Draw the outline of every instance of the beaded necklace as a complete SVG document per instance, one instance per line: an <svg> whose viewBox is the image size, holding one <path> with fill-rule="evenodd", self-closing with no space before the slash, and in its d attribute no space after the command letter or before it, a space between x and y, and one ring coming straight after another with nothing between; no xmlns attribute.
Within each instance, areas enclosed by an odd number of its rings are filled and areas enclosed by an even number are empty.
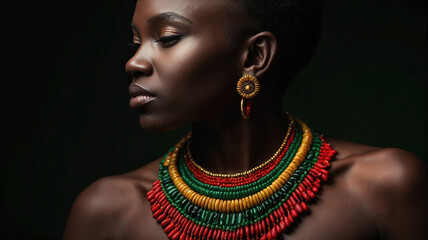
<svg viewBox="0 0 428 240"><path fill-rule="evenodd" d="M227 175L210 173L200 166L192 159L189 148L190 133L182 139L168 152L160 163L159 178L153 185L153 189L146 194L152 206L153 217L159 222L170 239L276 239L278 235L288 229L299 215L308 209L307 203L315 196L321 186L322 181L326 181L328 177L327 169L335 152L322 136L313 133L305 123L296 119L297 124L292 120L282 145L275 155L263 164L244 173Z"/></svg>
<svg viewBox="0 0 428 240"><path fill-rule="evenodd" d="M252 173L257 171L259 170L279 157L284 148L287 143L291 131L292 131L294 124L294 119L290 117L289 118L289 123L286 135L280 147L274 155L274 156L262 164L250 170L246 171L242 173L232 174L221 174L211 173L200 166L194 161L192 155L191 157L190 148L190 141L187 142L187 153L186 160L190 160L190 165L194 165L188 167L195 167L200 171L203 173L199 175L208 175L218 177L217 179L225 179L229 180L230 178L241 177L246 177Z"/></svg>

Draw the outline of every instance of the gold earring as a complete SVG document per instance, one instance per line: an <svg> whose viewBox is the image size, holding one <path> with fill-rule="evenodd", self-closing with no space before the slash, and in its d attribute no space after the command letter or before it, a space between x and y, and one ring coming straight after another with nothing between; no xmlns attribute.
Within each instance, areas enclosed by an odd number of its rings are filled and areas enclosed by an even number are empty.
<svg viewBox="0 0 428 240"><path fill-rule="evenodd" d="M244 75L244 76L240 78L237 84L237 90L240 96L242 97L241 102L241 115L242 115L244 119L249 119L251 112L251 106L252 98L253 98L259 93L260 89L260 84L256 77L249 75Z"/></svg>

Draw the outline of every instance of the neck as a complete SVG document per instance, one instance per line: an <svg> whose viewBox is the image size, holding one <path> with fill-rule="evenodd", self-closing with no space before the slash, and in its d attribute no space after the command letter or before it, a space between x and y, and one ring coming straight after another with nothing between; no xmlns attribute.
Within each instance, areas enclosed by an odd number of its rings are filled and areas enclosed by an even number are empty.
<svg viewBox="0 0 428 240"><path fill-rule="evenodd" d="M279 104L269 109L264 106L255 106L256 110L250 119L244 120L238 111L228 114L222 114L221 117L192 124L191 151L193 157L196 162L205 169L214 173L230 174L244 172L263 163L273 156L280 146L286 134L289 122Z"/></svg>

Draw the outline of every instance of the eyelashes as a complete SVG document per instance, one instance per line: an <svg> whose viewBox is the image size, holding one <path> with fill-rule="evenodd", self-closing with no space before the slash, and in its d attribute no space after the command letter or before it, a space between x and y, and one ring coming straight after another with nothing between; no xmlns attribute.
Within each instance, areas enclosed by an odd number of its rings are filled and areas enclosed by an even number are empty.
<svg viewBox="0 0 428 240"><path fill-rule="evenodd" d="M138 48L139 48L141 44L140 43L136 43L130 42L127 44L128 49L134 51L138 50Z"/></svg>
<svg viewBox="0 0 428 240"><path fill-rule="evenodd" d="M164 47L169 47L173 45L182 39L182 35L169 35L171 36L167 36L161 37L155 40L155 42L159 43Z"/></svg>
<svg viewBox="0 0 428 240"><path fill-rule="evenodd" d="M159 37L159 38L155 40L155 42L160 44L163 47L167 48L172 46L182 39L182 35L171 35L169 36ZM141 45L140 43L129 42L128 45L128 49L132 51L132 52L136 52Z"/></svg>

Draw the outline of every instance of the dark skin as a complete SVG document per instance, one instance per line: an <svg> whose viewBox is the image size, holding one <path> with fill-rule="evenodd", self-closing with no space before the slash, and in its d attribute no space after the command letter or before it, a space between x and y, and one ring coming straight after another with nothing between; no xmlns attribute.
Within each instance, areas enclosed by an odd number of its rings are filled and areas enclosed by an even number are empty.
<svg viewBox="0 0 428 240"><path fill-rule="evenodd" d="M172 0L138 0L133 19L134 42L140 44L137 52L126 65L126 70L133 78L130 88L132 97L131 106L137 110L142 128L153 132L166 131L192 123L192 152L196 161L210 172L227 173L243 172L262 163L273 155L281 143L288 125L283 115L279 96L272 96L268 87L272 80L268 77L277 51L278 43L272 33L260 30L256 24L238 9L231 7L230 1ZM382 149L330 138L326 139L338 153L334 158L330 171L330 178L315 201L310 204L310 212L304 215L294 228L285 232L281 237L288 239L428 239L425 217L428 212L425 204L428 199L426 188L423 184L427 182L427 168L422 161L410 153L397 149ZM64 234L64 239L168 239L163 229L152 216L146 195L157 178L159 159L130 173L103 178L93 183L80 194L73 205ZM262 90L255 100L254 111L249 120L243 120L239 110L240 98L235 89L237 80L246 73L256 76L261 82Z"/></svg>

